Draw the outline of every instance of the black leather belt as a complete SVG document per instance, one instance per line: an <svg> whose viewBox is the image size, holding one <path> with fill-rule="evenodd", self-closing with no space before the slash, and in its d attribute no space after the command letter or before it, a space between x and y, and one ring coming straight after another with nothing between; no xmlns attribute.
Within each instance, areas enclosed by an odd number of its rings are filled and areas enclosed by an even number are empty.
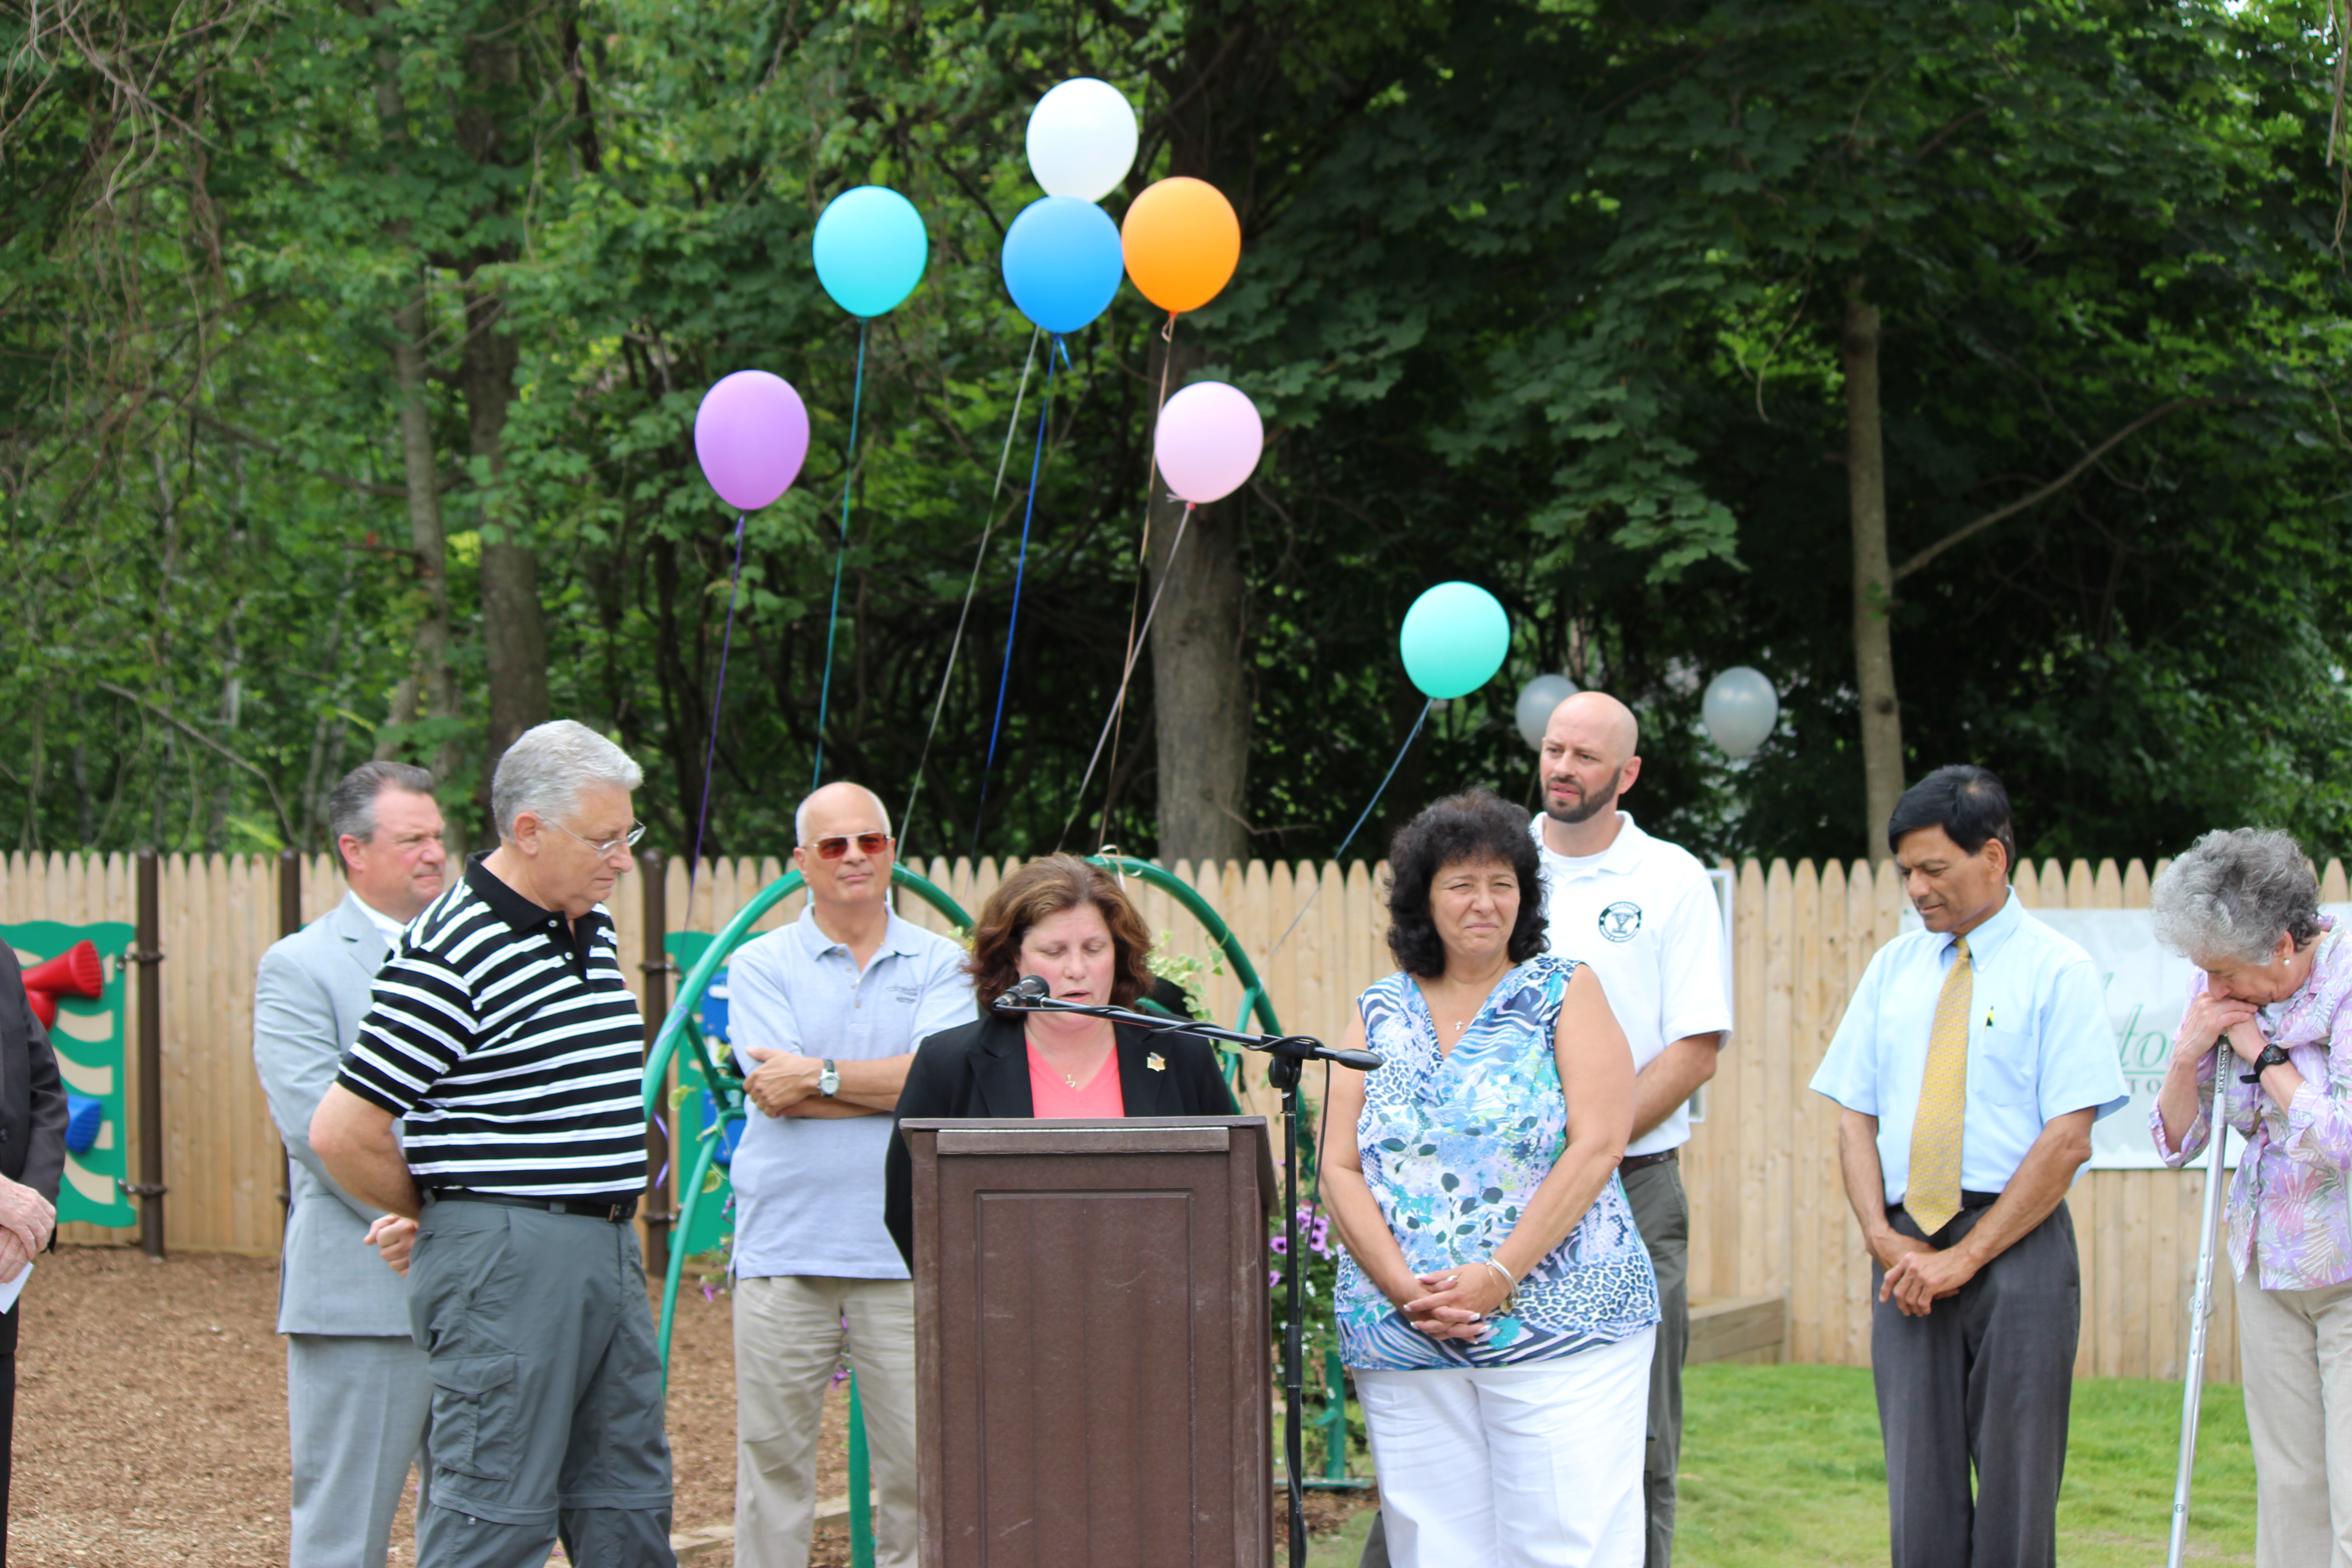
<svg viewBox="0 0 2352 1568"><path fill-rule="evenodd" d="M625 1223L634 1218L638 1199L635 1194L622 1201L551 1199L488 1193L459 1188L427 1188L421 1194L425 1202L467 1202L546 1212L566 1215L595 1218L614 1224Z"/></svg>
<svg viewBox="0 0 2352 1568"><path fill-rule="evenodd" d="M1676 1161L1679 1152L1679 1148L1658 1152L1622 1157L1618 1170L1621 1177L1662 1163Z"/></svg>

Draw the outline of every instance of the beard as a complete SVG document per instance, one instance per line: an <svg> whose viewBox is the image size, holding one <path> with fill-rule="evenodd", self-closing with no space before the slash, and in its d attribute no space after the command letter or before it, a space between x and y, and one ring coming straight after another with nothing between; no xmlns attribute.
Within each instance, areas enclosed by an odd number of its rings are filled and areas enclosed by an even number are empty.
<svg viewBox="0 0 2352 1568"><path fill-rule="evenodd" d="M1623 772L1621 768L1612 776L1604 791L1583 798L1578 804L1565 808L1550 805L1550 792L1547 787L1545 811L1548 817L1565 826L1580 825L1605 811L1612 809L1620 793L1617 781Z"/></svg>

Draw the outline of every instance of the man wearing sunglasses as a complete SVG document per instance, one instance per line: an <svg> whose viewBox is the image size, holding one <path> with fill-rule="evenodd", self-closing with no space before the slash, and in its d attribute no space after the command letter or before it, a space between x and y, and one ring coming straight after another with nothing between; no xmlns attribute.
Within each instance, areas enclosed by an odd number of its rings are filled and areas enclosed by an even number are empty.
<svg viewBox="0 0 2352 1568"><path fill-rule="evenodd" d="M754 1109L730 1171L736 1194L734 1323L739 1442L736 1561L740 1568L805 1568L814 1509L815 1454L824 1392L845 1349L855 1366L879 1501L876 1518L877 1568L914 1568L916 1484L913 1302L908 1271L883 1223L883 1173L891 1115L919 1041L972 1019L974 1005L958 944L900 919L888 905L895 848L883 803L866 787L840 782L817 790L798 807L794 864L808 882L810 903L799 921L746 942L732 957L728 974L730 1037Z"/></svg>

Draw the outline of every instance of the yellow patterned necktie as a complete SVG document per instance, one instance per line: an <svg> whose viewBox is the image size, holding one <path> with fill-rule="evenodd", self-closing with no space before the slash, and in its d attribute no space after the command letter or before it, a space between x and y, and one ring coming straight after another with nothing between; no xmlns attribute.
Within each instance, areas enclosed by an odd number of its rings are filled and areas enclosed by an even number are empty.
<svg viewBox="0 0 2352 1568"><path fill-rule="evenodd" d="M1962 1133L1967 1086L1969 1019L1972 997L1972 966L1968 942L1963 937L1954 942L1956 956L1938 999L1912 1135L1906 1208L1923 1232L1932 1237L1960 1210Z"/></svg>

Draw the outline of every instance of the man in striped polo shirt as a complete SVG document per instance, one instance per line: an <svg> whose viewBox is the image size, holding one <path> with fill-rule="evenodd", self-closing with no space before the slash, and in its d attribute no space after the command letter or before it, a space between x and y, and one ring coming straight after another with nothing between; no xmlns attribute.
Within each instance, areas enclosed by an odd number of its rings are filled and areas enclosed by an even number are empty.
<svg viewBox="0 0 2352 1568"><path fill-rule="evenodd" d="M432 1484L416 1531L419 1568L538 1568L560 1537L569 1563L587 1568L670 1568L671 1476L660 1369L632 1218L646 1176L640 1016L617 963L608 899L639 835L630 802L642 773L620 748L579 723L561 720L526 731L499 760L491 796L500 843L417 917L377 979L371 1008L311 1125L311 1142L337 1181L360 1200L418 1221L408 1268L410 1323L434 1384L427 1448Z"/></svg>

